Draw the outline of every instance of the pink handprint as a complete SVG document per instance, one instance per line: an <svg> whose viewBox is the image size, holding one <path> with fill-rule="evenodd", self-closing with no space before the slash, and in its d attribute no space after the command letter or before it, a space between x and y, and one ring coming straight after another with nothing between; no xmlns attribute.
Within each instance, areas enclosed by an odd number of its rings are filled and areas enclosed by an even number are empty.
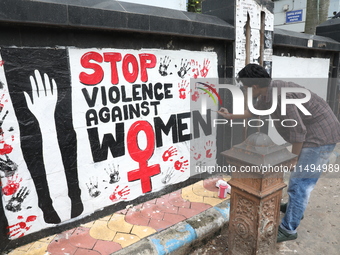
<svg viewBox="0 0 340 255"><path fill-rule="evenodd" d="M202 156L201 153L197 152L195 152L196 150L194 146L191 148L191 150L194 154L193 158L196 160L199 160L201 157Z"/></svg>
<svg viewBox="0 0 340 255"><path fill-rule="evenodd" d="M212 155L212 151L213 141L209 141L206 143L206 147L205 145L204 148L206 151L206 158L211 158L213 154Z"/></svg>
<svg viewBox="0 0 340 255"><path fill-rule="evenodd" d="M179 161L182 160L183 160L183 157L180 158L180 160L178 160L174 163L174 168L177 170L181 170L179 171L184 172L185 169L186 171L188 164L189 166L188 161L189 160Z"/></svg>
<svg viewBox="0 0 340 255"><path fill-rule="evenodd" d="M200 96L198 91L195 91L192 95L192 101L196 102L199 98Z"/></svg>
<svg viewBox="0 0 340 255"><path fill-rule="evenodd" d="M168 161L170 157L178 155L177 154L177 150L175 147L174 149L172 145L170 148L163 153L162 158L164 162ZM172 161L171 159L170 161Z"/></svg>
<svg viewBox="0 0 340 255"><path fill-rule="evenodd" d="M200 71L201 76L205 78L208 74L209 70L210 61L208 59L204 59L203 63L203 67Z"/></svg>
<svg viewBox="0 0 340 255"><path fill-rule="evenodd" d="M7 185L3 187L4 188L2 190L3 194L7 196L12 195L18 190L20 186L20 181L21 183L22 179L21 177L19 181L18 179L19 177L17 173L15 176L8 177Z"/></svg>
<svg viewBox="0 0 340 255"><path fill-rule="evenodd" d="M16 235L18 239L26 234L24 233L30 229L32 225L28 226L27 223L35 221L37 217L33 215L27 217L26 221L23 221L13 225L7 227L7 229L11 229L8 234L11 237L15 237ZM18 216L17 219L20 220L24 219L23 216ZM20 236L17 236L18 235Z"/></svg>
<svg viewBox="0 0 340 255"><path fill-rule="evenodd" d="M121 200L126 200L127 198L123 196L126 196L130 194L130 189L128 189L128 186L125 186L123 189L119 190L118 191L119 186L119 184L115 189L113 193L109 197L112 202L115 202Z"/></svg>

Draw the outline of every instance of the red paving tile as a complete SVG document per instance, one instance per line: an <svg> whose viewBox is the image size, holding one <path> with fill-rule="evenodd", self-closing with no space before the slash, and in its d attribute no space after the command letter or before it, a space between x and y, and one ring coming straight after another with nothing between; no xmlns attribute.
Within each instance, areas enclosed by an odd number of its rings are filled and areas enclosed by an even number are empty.
<svg viewBox="0 0 340 255"><path fill-rule="evenodd" d="M179 208L179 212L178 213L179 215L183 215L184 217L189 218L194 216L200 213L198 210L196 210L189 208Z"/></svg>
<svg viewBox="0 0 340 255"><path fill-rule="evenodd" d="M95 239L89 235L89 228L79 227L78 227L69 238L69 243L79 248L92 249L95 244L97 241L97 239Z"/></svg>
<svg viewBox="0 0 340 255"><path fill-rule="evenodd" d="M175 194L170 196L168 201L169 203L170 204L177 207L182 208L190 208L190 202L186 200L185 200L181 197L181 193L177 194Z"/></svg>
<svg viewBox="0 0 340 255"><path fill-rule="evenodd" d="M169 203L169 196L168 196L165 198L162 197L157 199L156 205L158 205L159 206L161 211L163 212L172 213L177 213L178 211L178 207L175 206Z"/></svg>
<svg viewBox="0 0 340 255"><path fill-rule="evenodd" d="M224 179L222 178L210 178L212 179L207 179L203 181L203 184L204 188L210 191L217 192L218 190L218 188L216 186L216 182L221 179Z"/></svg>
<svg viewBox="0 0 340 255"><path fill-rule="evenodd" d="M140 204L133 206L133 208L131 209L124 209L116 212L114 213L126 215L129 211L134 210L132 211L137 211L141 209L143 205L144 204Z"/></svg>
<svg viewBox="0 0 340 255"><path fill-rule="evenodd" d="M175 224L182 221L186 219L187 218L182 215L175 214L165 213L164 216L164 221L171 222L169 223Z"/></svg>
<svg viewBox="0 0 340 255"><path fill-rule="evenodd" d="M149 226L153 228L157 231L160 231L169 227L173 225L172 223L162 220L151 219L149 223Z"/></svg>
<svg viewBox="0 0 340 255"><path fill-rule="evenodd" d="M161 199L160 198L165 199L168 199L171 193L167 193L169 194L165 194L163 195L159 198L156 198L156 200Z"/></svg>
<svg viewBox="0 0 340 255"><path fill-rule="evenodd" d="M121 249L122 249L121 245L117 243L113 242L106 241L100 240L98 240L93 249L94 250L98 251L102 255L108 255Z"/></svg>
<svg viewBox="0 0 340 255"><path fill-rule="evenodd" d="M124 209L116 212L114 213L126 215L128 211L128 209Z"/></svg>
<svg viewBox="0 0 340 255"><path fill-rule="evenodd" d="M64 254L74 255L77 249L78 248L70 244L68 240L63 238L61 239L59 239L55 238L48 246L47 251L52 255L66 255Z"/></svg>
<svg viewBox="0 0 340 255"><path fill-rule="evenodd" d="M131 224L136 225L147 226L149 223L150 219L148 218L143 217L140 212L141 211L137 211L129 210L125 217L125 221Z"/></svg>
<svg viewBox="0 0 340 255"><path fill-rule="evenodd" d="M174 191L170 193L169 194L170 197L176 195L174 196L181 195L182 191L181 189Z"/></svg>
<svg viewBox="0 0 340 255"><path fill-rule="evenodd" d="M210 208L211 208L211 206L207 204L203 203L195 202L191 202L191 209L197 210L199 213L204 211Z"/></svg>
<svg viewBox="0 0 340 255"><path fill-rule="evenodd" d="M76 252L75 251L74 255L101 255L100 252L86 249L80 248L78 248Z"/></svg>
<svg viewBox="0 0 340 255"><path fill-rule="evenodd" d="M154 199L153 199L149 201L145 202L148 203L150 203L151 205L151 203L154 204L156 203L157 198L156 198Z"/></svg>
<svg viewBox="0 0 340 255"><path fill-rule="evenodd" d="M141 211L140 212L141 216L146 217L144 218L149 218L162 220L164 215L164 212L163 212L161 207L157 205L153 204L151 205L146 206L148 207L143 207Z"/></svg>
<svg viewBox="0 0 340 255"><path fill-rule="evenodd" d="M120 210L117 213L125 215L125 221L133 225L148 226L160 231L186 219L196 215L203 211L204 211L212 207L209 205L204 203L192 202L185 200L181 197L182 190L178 190L171 193L135 206L133 208ZM56 236L49 245L47 250L52 255L62 255L66 254L71 255L108 255L122 249L121 245L115 242L99 240L92 238L89 234L89 228L79 227L74 229L64 232ZM217 191L218 189L215 185L217 180L222 178L211 178L213 179L204 180L203 184L206 189L212 191Z"/></svg>
<svg viewBox="0 0 340 255"><path fill-rule="evenodd" d="M136 205L132 208L136 210L141 210L143 206L143 204L139 204L137 205ZM148 203L148 202L147 201L147 203Z"/></svg>
<svg viewBox="0 0 340 255"><path fill-rule="evenodd" d="M64 238L68 239L76 229L77 228L72 228L74 229L67 230L59 234L55 237L55 239L59 239Z"/></svg>

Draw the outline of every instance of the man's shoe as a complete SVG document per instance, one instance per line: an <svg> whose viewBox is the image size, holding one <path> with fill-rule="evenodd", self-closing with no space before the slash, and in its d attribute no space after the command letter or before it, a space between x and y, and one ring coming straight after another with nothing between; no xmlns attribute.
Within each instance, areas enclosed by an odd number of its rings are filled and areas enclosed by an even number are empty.
<svg viewBox="0 0 340 255"><path fill-rule="evenodd" d="M281 203L280 206L280 211L283 213L285 213L287 208L287 203Z"/></svg>
<svg viewBox="0 0 340 255"><path fill-rule="evenodd" d="M290 234L283 229L279 226L277 239L277 243L283 242L286 241L293 240L297 239L297 233L293 234Z"/></svg>
<svg viewBox="0 0 340 255"><path fill-rule="evenodd" d="M283 213L285 213L287 208L287 203L281 203L280 207L280 211ZM304 217L304 214L301 218L301 221Z"/></svg>

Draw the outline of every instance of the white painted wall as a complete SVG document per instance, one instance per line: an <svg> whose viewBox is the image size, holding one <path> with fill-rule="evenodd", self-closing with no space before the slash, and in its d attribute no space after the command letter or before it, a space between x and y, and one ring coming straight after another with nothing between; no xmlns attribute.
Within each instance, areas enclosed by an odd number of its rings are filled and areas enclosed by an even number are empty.
<svg viewBox="0 0 340 255"><path fill-rule="evenodd" d="M185 11L187 10L186 6L187 0L174 0L168 1L150 0L119 0L123 2L128 2L132 3L148 5L158 7L160 7L172 9L183 11Z"/></svg>
<svg viewBox="0 0 340 255"><path fill-rule="evenodd" d="M326 100L327 96L328 76L330 61L329 59L317 58L303 58L293 57L277 56L273 56L272 75L273 79L277 79L295 82L296 83L310 90ZM275 128L269 128L269 135L273 142L278 144L282 144L286 143L283 139L277 132Z"/></svg>
<svg viewBox="0 0 340 255"><path fill-rule="evenodd" d="M40 210L47 207L46 203L39 208L37 191L31 171L33 167L26 163L22 149L18 121L9 91L13 83L7 81L2 55L0 58L0 81L4 84L0 91L2 95L0 101L7 120L3 117L2 129L7 131L0 136L0 155L9 154L10 158L17 165L14 176L5 176L4 171L0 171L0 179L6 194L0 198L6 207L6 216L10 227L9 238L13 239L54 226L62 220L60 224L84 217L115 203L133 200L149 192L157 192L169 185L180 183L199 173L196 166L216 166L216 128L206 135L199 128L199 136L190 136L193 127L190 116L192 110L200 110L203 103L216 112L218 106L208 92L205 80L218 77L217 53L213 52L202 52L182 50L140 49L87 48L83 49L70 47L66 49L56 49L65 53L69 62L66 68L70 68L70 89L65 89L64 96L68 93L72 106L72 125L76 134L76 163L79 185L83 207L79 209L77 217L71 214L72 204L68 194L68 188L65 170L60 154L66 148L59 145L56 133L56 124L58 120L53 117L57 111L58 86L67 86L60 83L60 71L45 73L41 70L34 69L35 76L28 76L27 80L31 81L32 98L24 91L27 108L35 117L41 128L44 167L50 197L57 215L47 221L45 216L52 210ZM112 148L118 146L113 140L120 140L119 155L109 149L103 153L104 157L100 159L94 157L88 128L95 130L102 146L104 137L110 137ZM170 128L176 128L175 132L163 133L158 138L154 130L159 129L160 121L166 125L173 117L177 123ZM135 172L143 174L151 170L153 174L146 182L133 178ZM39 88L44 87L42 77L54 86L46 86L45 97L38 96ZM104 56L117 56L113 70L110 62L103 61ZM27 228L17 229L18 224L26 219ZM127 109L132 105L139 113L134 115ZM89 110L95 119L90 125L88 116ZM144 83L152 88L151 96L145 88ZM44 47L40 56L47 54ZM156 146L155 140L163 142ZM28 66L20 63L21 69ZM104 115L111 120L103 120ZM59 62L59 58L50 60ZM195 82L200 78L201 84ZM96 117L100 111L101 118ZM216 85L209 83L211 88ZM33 60L28 64L33 65Z"/></svg>

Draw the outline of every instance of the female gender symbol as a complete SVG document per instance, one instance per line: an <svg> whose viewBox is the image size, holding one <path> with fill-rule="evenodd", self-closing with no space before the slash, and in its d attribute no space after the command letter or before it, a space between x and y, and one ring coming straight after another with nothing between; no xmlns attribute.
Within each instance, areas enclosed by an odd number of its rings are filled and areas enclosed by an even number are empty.
<svg viewBox="0 0 340 255"><path fill-rule="evenodd" d="M152 126L146 121L136 121L130 128L127 135L127 145L128 151L130 155L133 160L139 163L139 169L133 170L128 172L128 181L141 180L142 192L145 193L152 191L151 177L160 173L160 166L159 164L148 166L148 161L153 154L155 145L155 135ZM141 150L138 145L138 133L142 131L146 134L147 141L147 145L145 149Z"/></svg>

